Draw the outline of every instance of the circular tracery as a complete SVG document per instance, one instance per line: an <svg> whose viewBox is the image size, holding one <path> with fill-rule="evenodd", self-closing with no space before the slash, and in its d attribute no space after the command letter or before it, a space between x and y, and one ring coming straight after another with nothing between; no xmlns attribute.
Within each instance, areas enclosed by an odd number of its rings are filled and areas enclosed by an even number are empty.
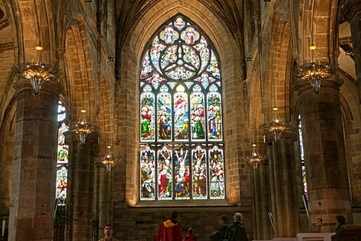
<svg viewBox="0 0 361 241"><path fill-rule="evenodd" d="M210 61L211 55L211 50L210 50L206 40L196 29L179 17L173 22L168 25L155 37L148 55L149 55L150 62L162 77L173 80L188 80L200 76L207 66Z"/></svg>

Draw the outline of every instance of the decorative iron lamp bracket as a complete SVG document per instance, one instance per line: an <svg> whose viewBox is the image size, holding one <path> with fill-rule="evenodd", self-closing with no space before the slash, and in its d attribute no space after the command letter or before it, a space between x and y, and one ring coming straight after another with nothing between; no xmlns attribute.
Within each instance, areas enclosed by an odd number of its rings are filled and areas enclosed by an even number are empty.
<svg viewBox="0 0 361 241"><path fill-rule="evenodd" d="M43 47L39 46L36 46L35 49L39 54L39 62L27 63L19 66L19 73L20 71L22 77L30 82L31 86L32 86L33 92L34 95L38 95L44 83L45 82L50 81L55 78L55 76L51 67L47 64L43 63L40 60L40 55L42 50L43 52Z"/></svg>
<svg viewBox="0 0 361 241"><path fill-rule="evenodd" d="M257 151L257 145L253 143L252 146L251 154L250 155L249 160L249 164L255 169L257 169L262 162L263 158L264 159Z"/></svg>
<svg viewBox="0 0 361 241"><path fill-rule="evenodd" d="M314 91L317 95L320 91L323 82L329 79L331 75L331 69L329 64L328 63L318 62L319 63L313 62L309 62L311 63L306 63L298 68L297 71L297 75L300 80L310 83L310 84L314 90Z"/></svg>
<svg viewBox="0 0 361 241"><path fill-rule="evenodd" d="M102 162L102 163L105 167L108 172L112 172L111 171L115 163L114 158L113 160L113 155L111 150L111 146L107 146L107 151L105 157Z"/></svg>
<svg viewBox="0 0 361 241"><path fill-rule="evenodd" d="M292 125L280 122L278 123L272 122L268 125L264 127L266 127L266 138L268 143L271 143L279 140L282 138L296 138L296 128Z"/></svg>
<svg viewBox="0 0 361 241"><path fill-rule="evenodd" d="M91 124L87 122L85 118L83 118L83 119L75 123L72 129L70 130L74 133L79 137L79 140L81 144L85 144L87 136L91 134L94 130L94 129ZM84 114L87 112L85 110L81 110L81 113Z"/></svg>

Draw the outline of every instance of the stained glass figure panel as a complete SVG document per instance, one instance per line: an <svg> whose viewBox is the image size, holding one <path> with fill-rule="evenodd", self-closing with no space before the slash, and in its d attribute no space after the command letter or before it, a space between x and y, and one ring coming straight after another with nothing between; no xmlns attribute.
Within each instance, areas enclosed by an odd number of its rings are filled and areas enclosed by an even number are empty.
<svg viewBox="0 0 361 241"><path fill-rule="evenodd" d="M62 206L66 204L67 191L68 181L67 183L68 174L68 170L67 166L62 165L58 165L56 175L57 173L56 190L56 202L58 206Z"/></svg>
<svg viewBox="0 0 361 241"><path fill-rule="evenodd" d="M158 94L157 103L157 110L158 136L158 140L161 141L171 141L172 139L172 102L171 95L172 94L168 93L168 88L163 88L162 92Z"/></svg>
<svg viewBox="0 0 361 241"><path fill-rule="evenodd" d="M202 146L198 145L194 148L192 148L192 183L193 199L207 199L208 197L208 189L207 160L207 156L206 151Z"/></svg>
<svg viewBox="0 0 361 241"><path fill-rule="evenodd" d="M140 110L141 122L140 133L141 137L141 141L154 141L155 139L155 97L153 93L149 91L150 87L146 85L146 92L142 93L141 96L141 105Z"/></svg>
<svg viewBox="0 0 361 241"><path fill-rule="evenodd" d="M201 91L203 90L198 86L195 86L193 89L194 92L192 93L190 98L191 106L191 136L192 140L196 141L200 141L205 140L206 131L205 126L205 104L204 95Z"/></svg>
<svg viewBox="0 0 361 241"><path fill-rule="evenodd" d="M158 199L161 200L171 200L173 197L173 169L172 152L172 148L169 146L165 145L159 150L158 151L158 169L157 173L158 177Z"/></svg>
<svg viewBox="0 0 361 241"><path fill-rule="evenodd" d="M174 148L174 152L175 186L175 199L181 200L182 199L190 199L190 161L188 148L184 146L178 146Z"/></svg>
<svg viewBox="0 0 361 241"><path fill-rule="evenodd" d="M186 141L188 140L189 132L189 117L188 96L185 92L185 88L181 85L177 87L176 92L174 95L174 127L175 139L181 141Z"/></svg>
<svg viewBox="0 0 361 241"><path fill-rule="evenodd" d="M208 140L216 140L214 141L222 140L223 131L222 130L222 112L221 95L220 93L213 90L207 94L207 110L208 136ZM214 84L213 86L210 87L214 87Z"/></svg>
<svg viewBox="0 0 361 241"><path fill-rule="evenodd" d="M69 146L65 142L65 132L69 131L69 127L65 124L66 116L66 109L60 101L58 107L58 126L59 124L58 133L57 159L56 180L56 205L61 206L66 205L67 191L68 185L68 173L69 151Z"/></svg>
<svg viewBox="0 0 361 241"><path fill-rule="evenodd" d="M155 153L154 149L151 149L149 145L143 145L141 146L140 163L140 192L141 194L140 199L143 200L155 200L156 192L156 181L155 160Z"/></svg>
<svg viewBox="0 0 361 241"><path fill-rule="evenodd" d="M223 149L216 145L214 147L209 150L209 154L210 184L210 198L213 199L224 199L225 197L225 192L224 171L224 162Z"/></svg>
<svg viewBox="0 0 361 241"><path fill-rule="evenodd" d="M139 87L140 93L139 101L140 149L139 153L140 171L140 200L194 200L225 199L223 126L222 105L222 87L220 66L216 52L208 38L199 28L183 16L178 15L167 22L158 30L148 44L143 56Z"/></svg>

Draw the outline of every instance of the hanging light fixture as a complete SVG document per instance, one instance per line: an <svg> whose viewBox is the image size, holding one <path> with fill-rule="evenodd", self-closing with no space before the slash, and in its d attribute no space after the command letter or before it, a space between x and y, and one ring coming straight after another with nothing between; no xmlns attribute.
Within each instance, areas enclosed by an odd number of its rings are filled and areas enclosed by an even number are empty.
<svg viewBox="0 0 361 241"><path fill-rule="evenodd" d="M330 67L328 63L317 62L317 63L313 61L313 52L312 54L312 59L310 63L306 63L298 69L298 77L302 80L310 83L316 94L317 93L318 94L320 90L322 82L328 79L331 75L331 71ZM313 44L309 47L312 52L316 50L316 46Z"/></svg>
<svg viewBox="0 0 361 241"><path fill-rule="evenodd" d="M262 161L262 157L260 155L257 151L257 145L253 143L252 145L252 149L249 161L250 165L255 169L258 168Z"/></svg>
<svg viewBox="0 0 361 241"><path fill-rule="evenodd" d="M112 169L115 163L115 161L114 161L111 149L111 146L107 146L107 149L105 157L102 162L102 164L107 168L105 169L109 172L111 172Z"/></svg>
<svg viewBox="0 0 361 241"><path fill-rule="evenodd" d="M90 124L87 121L85 117L86 112L87 111L83 109L80 111L81 113L80 121L77 122L74 127L73 130L79 137L80 143L84 144L86 141L87 136L92 132L92 128Z"/></svg>
<svg viewBox="0 0 361 241"><path fill-rule="evenodd" d="M41 63L41 52L43 51L43 47L41 46L36 46L35 49L38 54L38 61L34 61L33 63L27 64L24 65L21 72L23 77L27 80L29 80L33 89L33 93L34 95L38 95L39 94L41 89L44 82L49 81L55 76L51 73L49 65L47 65L43 63Z"/></svg>
<svg viewBox="0 0 361 241"><path fill-rule="evenodd" d="M319 61L314 61L314 51L317 49L315 43L314 45L313 26L312 24L311 35L311 43L309 47L309 49L311 53L311 62L306 63L299 67L297 71L298 77L300 79L306 82L309 82L313 89L317 95L320 91L321 86L324 81L328 79L331 75L331 69L328 63Z"/></svg>
<svg viewBox="0 0 361 241"><path fill-rule="evenodd" d="M271 133L275 141L277 141L285 130L286 130L287 127L286 126L280 119L279 115L279 111L278 107L273 107L272 110L272 121L269 126L268 128L268 132Z"/></svg>

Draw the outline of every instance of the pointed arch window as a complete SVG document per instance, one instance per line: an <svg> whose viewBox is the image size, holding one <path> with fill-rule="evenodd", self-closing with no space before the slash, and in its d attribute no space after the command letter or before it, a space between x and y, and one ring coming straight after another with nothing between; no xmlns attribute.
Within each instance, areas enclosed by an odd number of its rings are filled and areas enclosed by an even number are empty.
<svg viewBox="0 0 361 241"><path fill-rule="evenodd" d="M220 66L217 54L208 38L200 29L184 16L178 15L170 20L159 29L148 44L142 57L139 86L140 94L139 116L140 120L139 127L140 151L139 156L140 176L140 201L155 200L192 200L225 199L225 182L222 99L222 84Z"/></svg>
<svg viewBox="0 0 361 241"><path fill-rule="evenodd" d="M67 116L66 109L62 102L59 101L58 106L58 137L57 160L56 183L56 206L65 206L66 202L68 183L68 166L69 150L69 146L65 142L65 137L64 133L70 130L66 122Z"/></svg>
<svg viewBox="0 0 361 241"><path fill-rule="evenodd" d="M304 206L307 207L308 207L308 202L309 198L308 187L307 174L307 170L305 162L304 146L304 142L303 125L301 115L298 115L298 136L299 150L299 154L301 170L301 175L303 187L303 198Z"/></svg>

